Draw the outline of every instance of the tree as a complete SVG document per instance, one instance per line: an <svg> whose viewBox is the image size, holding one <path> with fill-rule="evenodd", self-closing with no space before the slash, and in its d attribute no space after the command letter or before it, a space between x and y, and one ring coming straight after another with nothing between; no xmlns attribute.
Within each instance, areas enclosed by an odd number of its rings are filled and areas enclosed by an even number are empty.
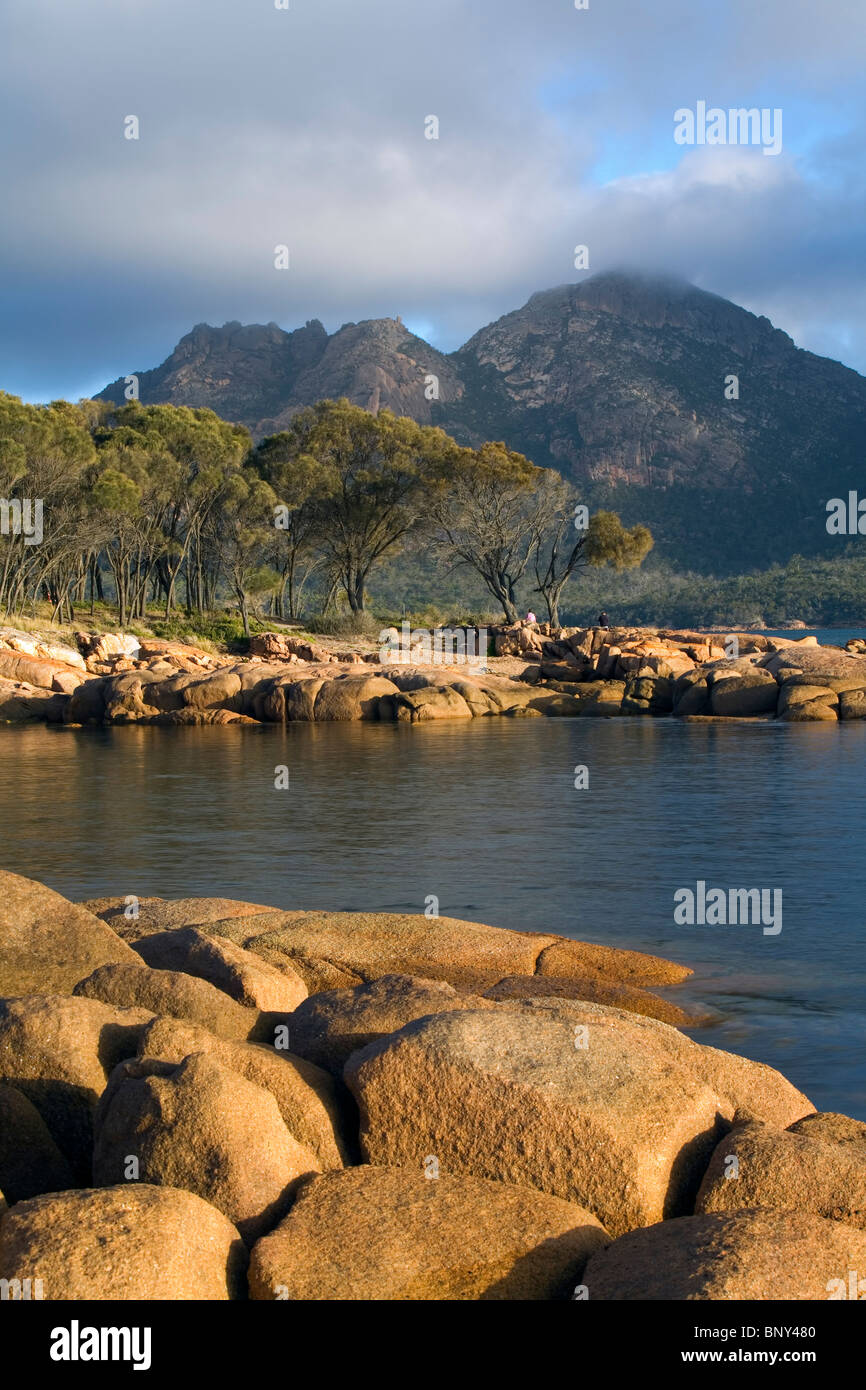
<svg viewBox="0 0 866 1390"><path fill-rule="evenodd" d="M397 552L407 535L418 527L437 490L442 487L459 449L441 429L420 426L410 419L384 411L375 416L344 400L321 402L294 417L284 447L286 461L312 458L319 473L318 501L314 510L326 569L337 576L353 613L365 612L366 588L371 573L384 557Z"/></svg>
<svg viewBox="0 0 866 1390"><path fill-rule="evenodd" d="M458 467L445 490L433 500L430 509L435 547L442 552L453 554L476 571L502 607L507 623L517 620L517 599L516 588L527 567L538 530L536 490L544 472L520 454L507 449L504 443L486 443L477 450L461 450Z"/></svg>
<svg viewBox="0 0 866 1390"><path fill-rule="evenodd" d="M376 567L433 531L436 546L476 570L511 622L517 617L517 588L533 558L537 583L554 621L563 584L580 565L610 563L621 569L640 563L653 541L645 527L624 528L613 513L600 512L576 540L571 530L572 494L559 475L496 443L463 450L442 431L384 411L375 417L345 400L321 402L297 415L288 429L253 448L247 432L206 410L86 401L33 406L0 392L0 607L7 615L50 598L54 619L74 620L74 603L83 598L90 577L91 603L110 569L121 625L146 617L147 602L163 597L165 616L170 618L184 580L187 614L212 608L226 582L235 593L248 631L250 600L257 594L274 594L277 611L297 617L304 585L313 573L320 573L330 601L342 589L354 614L364 613L367 585ZM26 517L38 504L37 537Z"/></svg>
<svg viewBox="0 0 866 1390"><path fill-rule="evenodd" d="M273 559L281 578L277 594L277 616L284 617L286 601L290 620L298 617L303 589L313 574L324 562L319 548L325 481L325 467L311 454L297 451L297 434L285 431L263 440L252 454L251 465L272 488L277 498L272 547Z"/></svg>
<svg viewBox="0 0 866 1390"><path fill-rule="evenodd" d="M599 511L591 515L586 526L579 526L576 511L576 495L571 485L553 470L543 470L545 475L538 488L533 543L533 562L537 591L544 597L551 626L560 626L558 606L563 588L571 576L587 566L599 567L609 564L619 571L638 567L654 544L651 532L641 524L626 530L617 514L610 511Z"/></svg>
<svg viewBox="0 0 866 1390"><path fill-rule="evenodd" d="M118 607L118 620L122 628L128 622L130 615L134 560L142 512L140 487L136 481L118 468L107 467L94 484L92 496L96 506L109 525L111 533L106 545L108 560L114 578Z"/></svg>
<svg viewBox="0 0 866 1390"><path fill-rule="evenodd" d="M177 465L170 496L166 500L162 520L165 542L159 564L161 586L165 597L165 617L171 617L177 580L183 566L187 566L188 607L192 600L201 612L205 606L205 583L202 538L204 525L217 507L226 486L248 456L251 446L250 436L244 428L222 421L212 410L162 405L150 406L132 403L115 411L115 427L124 427L143 436L143 447L154 452L164 451Z"/></svg>
<svg viewBox="0 0 866 1390"><path fill-rule="evenodd" d="M245 636L250 637L249 600L253 595L274 591L280 583L280 576L263 562L272 537L273 511L276 501L273 489L249 468L231 479L225 488L218 512L212 519L212 540L239 603Z"/></svg>
<svg viewBox="0 0 866 1390"><path fill-rule="evenodd" d="M87 526L83 483L94 457L94 445L80 408L63 401L46 406L25 405L19 398L0 392L0 487L5 505L0 541L0 600L6 613L22 611L28 599L51 595L57 616L63 609L71 620L71 590L79 580L82 562L81 549L86 544ZM37 510L42 519L38 537L25 535L20 518Z"/></svg>
<svg viewBox="0 0 866 1390"><path fill-rule="evenodd" d="M175 499L183 492L184 470L156 430L141 431L127 426L119 426L111 430L99 430L97 436L99 442L98 471L90 491L91 504L104 529L104 549L114 576L121 626L131 618L144 618L146 611L148 585L155 570L172 552L172 542L166 532Z"/></svg>

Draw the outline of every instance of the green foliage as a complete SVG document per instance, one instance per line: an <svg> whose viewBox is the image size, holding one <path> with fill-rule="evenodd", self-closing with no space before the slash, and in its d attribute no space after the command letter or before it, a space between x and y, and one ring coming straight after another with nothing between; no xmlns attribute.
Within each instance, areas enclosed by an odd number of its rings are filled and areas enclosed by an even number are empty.
<svg viewBox="0 0 866 1390"><path fill-rule="evenodd" d="M836 559L792 557L786 565L777 565L760 572L720 578L693 573L678 573L664 563L632 574L617 574L611 571L587 571L562 616L565 623L593 621L600 608L605 608L612 623L698 627L753 624L772 629L800 620L810 627L843 626L866 626L866 553L855 543Z"/></svg>
<svg viewBox="0 0 866 1390"><path fill-rule="evenodd" d="M583 525L586 508L577 504L575 489L553 470L542 470L537 491L538 502L533 525L533 551L536 591L543 596L547 609L548 620L555 626L559 624L559 602L568 581L588 568L600 568L611 564L617 571L638 568L653 545L653 536L645 526L637 525L627 530L616 513L604 510L593 513Z"/></svg>
<svg viewBox="0 0 866 1390"><path fill-rule="evenodd" d="M293 520L286 529L291 547L297 526L304 526L307 539L315 536L332 589L341 587L353 612L364 612L369 577L420 525L432 498L440 492L460 451L445 433L384 410L375 416L343 400L322 402L297 414L288 431L259 446L254 461L278 491Z"/></svg>
<svg viewBox="0 0 866 1390"><path fill-rule="evenodd" d="M72 624L83 606L101 623L112 604L120 624L132 630L237 645L261 625L306 614L310 630L367 637L406 618L419 627L495 621L494 600L510 618L530 607L539 592L561 621L587 621L604 607L613 621L691 625L861 623L866 619L866 558L858 541L821 558L793 557L759 572L722 577L676 571L652 550L659 498L645 489L646 516L635 522L636 494L626 523L607 505L595 506L585 533L574 528L575 489L553 469L541 468L499 442L461 449L443 432L385 412L374 416L344 401L323 401L295 417L289 428L253 447L247 432L206 410L86 401L33 406L0 392L0 495L10 500L43 499L44 540L29 546L20 534L0 535L0 614L28 617L44 610L59 624ZM661 519L669 534L678 517L674 502Z"/></svg>
<svg viewBox="0 0 866 1390"><path fill-rule="evenodd" d="M187 642L192 645L239 651L248 649L249 641L244 635L242 618L238 612L217 612L212 614L196 615L190 619L180 614L168 620L159 618L151 619L146 631L140 631L137 635L151 635L163 639ZM253 631L264 630L268 625L252 620L251 625Z"/></svg>
<svg viewBox="0 0 866 1390"><path fill-rule="evenodd" d="M548 495L552 483L560 497L564 485L558 474L536 468L525 456L510 450L501 442L490 442L475 450L461 450L455 459L452 473L429 509L435 547L441 556L449 555L479 575L490 595L500 604L507 622L517 617L518 589L537 541L540 518L550 510Z"/></svg>
<svg viewBox="0 0 866 1390"><path fill-rule="evenodd" d="M107 467L96 479L90 492L90 500L97 511L124 516L133 516L141 511L142 490L134 478L117 468Z"/></svg>
<svg viewBox="0 0 866 1390"><path fill-rule="evenodd" d="M647 527L640 524L626 530L618 515L610 511L603 510L592 514L587 530L584 554L588 564L599 567L609 564L618 571L634 569L642 563L654 545L652 534Z"/></svg>
<svg viewBox="0 0 866 1390"><path fill-rule="evenodd" d="M342 614L323 614L310 617L305 624L307 631L314 635L327 634L343 638L361 637L375 640L383 625L383 619L368 612L356 613L350 611Z"/></svg>

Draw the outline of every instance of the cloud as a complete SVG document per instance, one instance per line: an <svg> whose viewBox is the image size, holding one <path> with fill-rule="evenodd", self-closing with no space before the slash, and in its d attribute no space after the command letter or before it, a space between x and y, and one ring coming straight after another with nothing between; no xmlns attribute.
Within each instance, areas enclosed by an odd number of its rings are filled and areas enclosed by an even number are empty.
<svg viewBox="0 0 866 1390"><path fill-rule="evenodd" d="M155 365L195 321L277 321L288 327L318 315L331 330L347 320L393 314L428 325L436 345L448 350L537 290L575 278L573 247L588 244L591 271L622 265L673 271L768 315L800 343L866 370L864 231L864 28L856 0L826 0L819 13L803 0L735 0L723 7L706 0L594 0L585 12L562 0L367 0L292 0L289 12L262 0L150 0L90 0L86 7L60 7L50 0L8 0L0 62L0 156L6 200L0 266L8 306L0 333L0 386L38 398L91 391L119 373ZM673 111L702 99L710 104L782 107L786 148L776 160L748 148L684 149L673 144ZM290 246L291 270L274 270L274 246ZM124 116L139 116L141 139L123 139ZM440 120L439 140L425 140L424 121L432 113Z"/></svg>

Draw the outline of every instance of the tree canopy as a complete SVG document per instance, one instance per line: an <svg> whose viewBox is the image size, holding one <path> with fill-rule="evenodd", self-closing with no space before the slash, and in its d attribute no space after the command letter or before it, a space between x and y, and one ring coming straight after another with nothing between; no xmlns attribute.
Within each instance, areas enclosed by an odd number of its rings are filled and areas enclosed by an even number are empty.
<svg viewBox="0 0 866 1390"><path fill-rule="evenodd" d="M326 607L340 591L353 615L365 613L370 584L379 569L411 543L447 565L469 566L511 621L517 617L520 586L533 577L555 623L563 585L585 565L611 564L619 570L640 563L653 543L645 527L624 528L614 513L598 512L580 535L573 530L574 490L556 471L540 468L499 441L463 448L441 430L383 411L374 415L346 401L322 401L297 413L286 429L255 444L246 431L205 409L89 401L33 406L0 392L0 489L4 520L0 537L0 605L7 616L38 600L50 599L55 617L74 618L75 606L111 591L121 626L144 617L149 604L161 603L166 619L182 604L188 614L209 612L228 595L235 601L248 633L251 604L267 600L275 616L297 619L310 584L316 584ZM28 507L38 499L42 514L41 535L27 534Z"/></svg>

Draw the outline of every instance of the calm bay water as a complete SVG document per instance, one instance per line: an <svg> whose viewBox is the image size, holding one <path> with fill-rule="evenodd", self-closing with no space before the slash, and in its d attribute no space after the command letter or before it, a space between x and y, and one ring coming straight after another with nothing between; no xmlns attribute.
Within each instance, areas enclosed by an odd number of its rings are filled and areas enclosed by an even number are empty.
<svg viewBox="0 0 866 1390"><path fill-rule="evenodd" d="M847 641L853 638L862 639L866 638L866 628L833 628L829 629L807 628L800 630L761 630L763 635L786 639L800 640L808 636L815 636L820 645L827 645L843 647Z"/></svg>
<svg viewBox="0 0 866 1390"><path fill-rule="evenodd" d="M289 907L422 912L428 894L438 895L441 914L657 952L693 965L695 977L668 995L712 1006L719 1018L695 1037L777 1066L822 1109L837 1109L866 1120L866 786L866 725L697 724L668 720L489 720L414 726L377 724L199 729L0 727L0 864L76 898L110 894L219 895ZM765 937L760 926L676 926L673 893L700 880L719 888L781 888L784 914L781 935ZM290 767L290 790L274 790L274 768ZM574 789L574 767L589 768L589 789Z"/></svg>

